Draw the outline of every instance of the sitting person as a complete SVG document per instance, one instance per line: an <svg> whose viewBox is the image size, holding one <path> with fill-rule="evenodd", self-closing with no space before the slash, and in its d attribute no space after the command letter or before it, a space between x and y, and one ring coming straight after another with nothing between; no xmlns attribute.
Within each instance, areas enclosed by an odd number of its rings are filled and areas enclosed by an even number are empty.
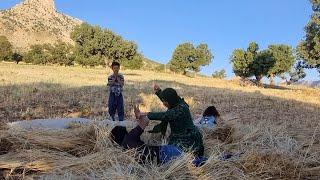
<svg viewBox="0 0 320 180"><path fill-rule="evenodd" d="M150 120L157 120L162 122L154 127L151 133L157 133L161 132L164 136L168 124L170 124L171 132L168 144L178 148L184 151L192 151L196 157L202 157L204 154L203 137L198 128L194 125L192 117L189 109L189 105L185 102L183 98L179 97L176 91L172 88L168 88L162 91L158 85L154 85L154 92L168 109L167 111L163 112L156 112L142 113L139 109L135 109L135 113L137 118L141 118L141 116L146 116Z"/></svg>
<svg viewBox="0 0 320 180"><path fill-rule="evenodd" d="M140 138L140 137L144 131L147 125L148 127L149 122L147 119L143 118L144 119L139 119L138 124L138 125L129 132L127 131L126 127L121 126L117 126L112 129L110 135L111 139L123 148L126 149L131 149L136 148L139 153L138 161L142 163L146 161L147 157L149 161L150 159L151 161L156 160L158 164L160 163L159 154L159 147L155 146L147 146Z"/></svg>
<svg viewBox="0 0 320 180"><path fill-rule="evenodd" d="M212 128L216 126L217 124L217 120L220 116L219 112L217 110L214 106L209 106L204 112L200 120L196 125L200 127L205 127Z"/></svg>
<svg viewBox="0 0 320 180"><path fill-rule="evenodd" d="M182 155L182 150L172 145L156 146L149 146L144 143L140 138L146 127L149 123L149 121L146 117L138 119L138 125L129 132L127 132L126 128L121 126L117 126L112 129L110 136L112 140L125 149L129 149L136 148L139 155L137 160L141 163L146 163L146 161L155 161L156 159L157 164L163 164L168 162ZM206 158L198 158L194 159L193 164L198 167L205 164Z"/></svg>

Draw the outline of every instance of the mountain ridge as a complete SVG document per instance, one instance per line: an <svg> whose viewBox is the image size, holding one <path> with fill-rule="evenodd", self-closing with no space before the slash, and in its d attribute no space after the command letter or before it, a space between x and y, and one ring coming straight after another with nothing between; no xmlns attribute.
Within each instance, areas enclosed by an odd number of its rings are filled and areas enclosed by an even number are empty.
<svg viewBox="0 0 320 180"><path fill-rule="evenodd" d="M80 20L57 11L54 0L25 0L20 3L16 5L11 8L0 11L0 35L6 36L13 45L16 50L24 51L28 49L31 45L49 43L53 44L59 40L69 43L74 44L70 37L70 34L75 26L81 24L83 21Z"/></svg>

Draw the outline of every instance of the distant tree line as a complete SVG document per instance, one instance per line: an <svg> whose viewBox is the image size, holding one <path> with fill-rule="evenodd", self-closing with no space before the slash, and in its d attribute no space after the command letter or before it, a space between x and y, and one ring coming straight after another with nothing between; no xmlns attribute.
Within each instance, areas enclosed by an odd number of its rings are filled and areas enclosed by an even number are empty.
<svg viewBox="0 0 320 180"><path fill-rule="evenodd" d="M11 44L5 36L0 36L0 60L9 61L13 61L17 63L23 61L27 63L47 65L48 64L55 64L69 66L77 64L85 67L104 66L108 65L113 61L118 61L125 67L131 69L140 69L143 65L143 55L138 52L137 46L134 42L125 40L120 36L107 29L103 29L97 26L92 26L85 23L76 27L71 34L71 38L75 41L75 45L73 45L60 41L54 44L40 44L32 45L27 52L13 52L13 48Z"/></svg>
<svg viewBox="0 0 320 180"><path fill-rule="evenodd" d="M270 80L270 84L274 84L274 77L282 75L290 71L294 64L296 60L294 56L292 47L285 45L281 44L275 45L269 45L268 49L260 50L258 44L255 42L251 42L246 50L242 49L237 49L233 51L231 58L231 62L233 66L233 70L236 75L244 78L255 77L256 81L261 84L262 78L267 76Z"/></svg>
<svg viewBox="0 0 320 180"><path fill-rule="evenodd" d="M234 50L231 56L231 62L233 66L233 70L236 75L243 78L255 77L256 81L260 83L263 77L269 78L270 84L274 84L274 77L278 76L282 79L286 80L288 84L295 82L307 76L303 69L317 69L320 74L320 4L320 0L309 0L312 4L313 12L311 19L305 28L306 35L303 41L302 40L294 50L291 46L282 44L270 45L264 50L260 50L258 44L255 42L251 42L246 50L242 49L238 49Z"/></svg>

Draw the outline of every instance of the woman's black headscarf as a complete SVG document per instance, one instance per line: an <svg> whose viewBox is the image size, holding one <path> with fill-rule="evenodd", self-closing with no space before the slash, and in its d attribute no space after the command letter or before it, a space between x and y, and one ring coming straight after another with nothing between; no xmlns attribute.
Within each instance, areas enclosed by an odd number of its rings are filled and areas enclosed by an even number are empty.
<svg viewBox="0 0 320 180"><path fill-rule="evenodd" d="M179 97L176 91L172 88L168 88L164 89L161 93L161 99L164 101L169 102L167 103L171 106L169 107L172 108L178 105L181 101L181 97Z"/></svg>

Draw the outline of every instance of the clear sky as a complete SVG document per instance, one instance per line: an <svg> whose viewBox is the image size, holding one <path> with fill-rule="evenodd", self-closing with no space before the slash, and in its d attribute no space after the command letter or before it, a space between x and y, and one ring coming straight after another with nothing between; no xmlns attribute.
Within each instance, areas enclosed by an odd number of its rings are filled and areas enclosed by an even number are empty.
<svg viewBox="0 0 320 180"><path fill-rule="evenodd" d="M134 40L139 46L140 51L147 57L162 63L167 63L170 59L175 48L178 44L186 42L191 42L195 44L203 43L207 43L214 54L214 58L212 64L203 68L202 72L206 74L211 74L214 70L227 69L228 78L234 76L230 62L230 55L235 48L246 48L250 41L256 41L262 49L266 48L270 44L284 43L295 47L304 36L304 27L309 20L312 13L311 6L308 0L157 0L89 0L56 0L57 9L62 12L88 22L91 24L98 25L108 28L130 40ZM9 8L22 0L0 0L0 9ZM308 72L308 80L318 80L319 77L315 70Z"/></svg>

